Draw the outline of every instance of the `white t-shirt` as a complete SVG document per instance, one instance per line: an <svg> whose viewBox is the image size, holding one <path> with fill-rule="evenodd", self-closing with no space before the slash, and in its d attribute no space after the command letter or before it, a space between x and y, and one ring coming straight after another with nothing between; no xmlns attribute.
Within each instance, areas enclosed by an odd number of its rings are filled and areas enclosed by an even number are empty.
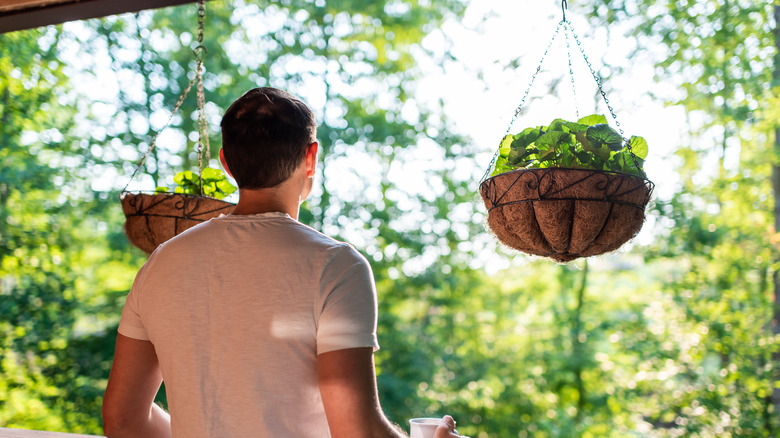
<svg viewBox="0 0 780 438"><path fill-rule="evenodd" d="M377 309L376 293L371 270L365 258L349 245L333 240L280 212L248 216L222 216L190 229L160 246L139 271L122 313L119 330L123 336L152 341L157 354L166 388L174 437L184 438L213 437L330 437L317 382L316 355L331 351L361 347L379 348L376 337Z"/></svg>

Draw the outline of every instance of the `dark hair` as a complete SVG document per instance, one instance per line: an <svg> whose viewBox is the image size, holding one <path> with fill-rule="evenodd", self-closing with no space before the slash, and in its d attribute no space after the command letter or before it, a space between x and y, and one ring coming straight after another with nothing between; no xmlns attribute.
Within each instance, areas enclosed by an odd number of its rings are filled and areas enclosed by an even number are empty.
<svg viewBox="0 0 780 438"><path fill-rule="evenodd" d="M240 188L265 188L277 186L289 178L294 170L300 165L310 144L316 141L316 131L317 127L313 113L304 102L287 92L269 87L250 89L230 106L224 115L221 122L224 156L227 165Z"/></svg>

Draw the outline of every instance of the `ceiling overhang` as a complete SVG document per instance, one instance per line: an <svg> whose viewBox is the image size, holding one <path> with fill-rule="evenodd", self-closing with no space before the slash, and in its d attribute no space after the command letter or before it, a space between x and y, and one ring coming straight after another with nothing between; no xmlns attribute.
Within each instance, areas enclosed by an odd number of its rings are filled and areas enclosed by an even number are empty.
<svg viewBox="0 0 780 438"><path fill-rule="evenodd" d="M196 0L0 0L0 33L3 33L61 23L69 21L90 19L118 14L177 5L194 2Z"/></svg>

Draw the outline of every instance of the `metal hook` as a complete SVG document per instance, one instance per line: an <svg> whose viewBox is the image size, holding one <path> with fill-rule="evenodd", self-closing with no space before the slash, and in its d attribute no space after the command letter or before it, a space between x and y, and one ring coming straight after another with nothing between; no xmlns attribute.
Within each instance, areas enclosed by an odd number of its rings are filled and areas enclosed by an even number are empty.
<svg viewBox="0 0 780 438"><path fill-rule="evenodd" d="M201 53L204 55L208 54L208 51L206 47L202 45L199 45L192 49L194 55L196 59L199 63L202 63L202 57Z"/></svg>
<svg viewBox="0 0 780 438"><path fill-rule="evenodd" d="M563 18L562 22L566 22L566 10L568 7L568 5L567 0L562 0L562 8Z"/></svg>

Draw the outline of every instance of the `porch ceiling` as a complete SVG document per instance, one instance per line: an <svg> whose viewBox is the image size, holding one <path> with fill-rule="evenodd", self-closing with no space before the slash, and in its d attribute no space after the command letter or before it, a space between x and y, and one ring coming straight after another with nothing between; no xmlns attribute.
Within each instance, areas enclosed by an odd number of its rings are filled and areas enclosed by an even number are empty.
<svg viewBox="0 0 780 438"><path fill-rule="evenodd" d="M123 13L145 10L194 2L196 0L0 0L0 33L33 28L53 24L57 24L69 21L88 19Z"/></svg>

